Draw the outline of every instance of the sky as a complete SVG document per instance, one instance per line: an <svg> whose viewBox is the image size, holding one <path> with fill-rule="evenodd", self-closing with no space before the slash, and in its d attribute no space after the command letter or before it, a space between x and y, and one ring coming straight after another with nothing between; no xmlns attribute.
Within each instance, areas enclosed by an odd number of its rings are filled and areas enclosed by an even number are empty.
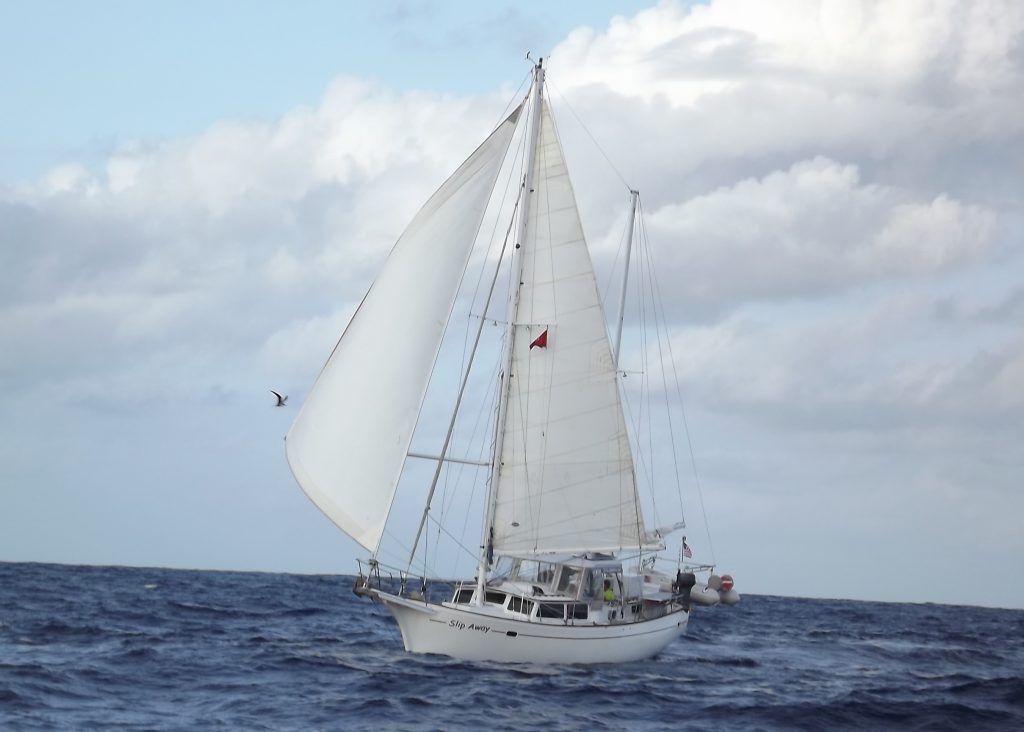
<svg viewBox="0 0 1024 732"><path fill-rule="evenodd" d="M0 560L351 574L363 552L315 509L291 478L281 442L299 404L394 241L419 206L498 121L530 69L524 52L547 56L552 98L596 267L604 273L615 258L626 202L621 177L642 192L646 229L659 275L716 562L745 593L1023 607L1024 415L1024 6L1014 0L871 2L867 0L713 0L703 3L337 3L25 3L0 6L0 298ZM689 530L698 557L713 555L702 528ZM291 395L287 408L275 409L271 388ZM703 512L687 497L691 527Z"/></svg>

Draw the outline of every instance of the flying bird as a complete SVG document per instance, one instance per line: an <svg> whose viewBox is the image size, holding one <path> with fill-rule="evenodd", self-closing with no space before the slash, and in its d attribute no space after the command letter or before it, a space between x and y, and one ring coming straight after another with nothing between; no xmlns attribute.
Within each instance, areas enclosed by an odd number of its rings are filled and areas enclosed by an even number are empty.
<svg viewBox="0 0 1024 732"><path fill-rule="evenodd" d="M272 394L274 394L277 399L276 407L281 407L285 406L288 398L287 394L283 396L274 390L270 390Z"/></svg>

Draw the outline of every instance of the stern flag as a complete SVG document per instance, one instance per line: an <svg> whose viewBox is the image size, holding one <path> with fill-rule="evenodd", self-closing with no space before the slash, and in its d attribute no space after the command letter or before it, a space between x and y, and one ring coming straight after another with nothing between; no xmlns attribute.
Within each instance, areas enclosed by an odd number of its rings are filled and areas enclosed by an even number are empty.
<svg viewBox="0 0 1024 732"><path fill-rule="evenodd" d="M692 550L684 540L682 547L682 553L685 558L692 558Z"/></svg>
<svg viewBox="0 0 1024 732"><path fill-rule="evenodd" d="M545 329L529 346L531 351L534 347L547 348L548 329Z"/></svg>

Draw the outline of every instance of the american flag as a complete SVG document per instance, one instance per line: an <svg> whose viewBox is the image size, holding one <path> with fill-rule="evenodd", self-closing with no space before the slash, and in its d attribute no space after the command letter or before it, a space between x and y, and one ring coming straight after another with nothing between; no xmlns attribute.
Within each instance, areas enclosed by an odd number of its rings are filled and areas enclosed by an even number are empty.
<svg viewBox="0 0 1024 732"><path fill-rule="evenodd" d="M682 553L685 558L692 558L692 550L684 540L682 547Z"/></svg>

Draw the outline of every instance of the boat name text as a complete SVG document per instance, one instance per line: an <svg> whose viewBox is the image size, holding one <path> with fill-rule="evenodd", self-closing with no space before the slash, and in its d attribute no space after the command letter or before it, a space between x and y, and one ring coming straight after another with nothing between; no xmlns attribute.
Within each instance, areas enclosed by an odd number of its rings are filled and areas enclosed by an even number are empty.
<svg viewBox="0 0 1024 732"><path fill-rule="evenodd" d="M472 623L467 624L463 622L454 619L449 621L449 627L461 630L479 631L487 634L490 630L490 626L485 626Z"/></svg>

